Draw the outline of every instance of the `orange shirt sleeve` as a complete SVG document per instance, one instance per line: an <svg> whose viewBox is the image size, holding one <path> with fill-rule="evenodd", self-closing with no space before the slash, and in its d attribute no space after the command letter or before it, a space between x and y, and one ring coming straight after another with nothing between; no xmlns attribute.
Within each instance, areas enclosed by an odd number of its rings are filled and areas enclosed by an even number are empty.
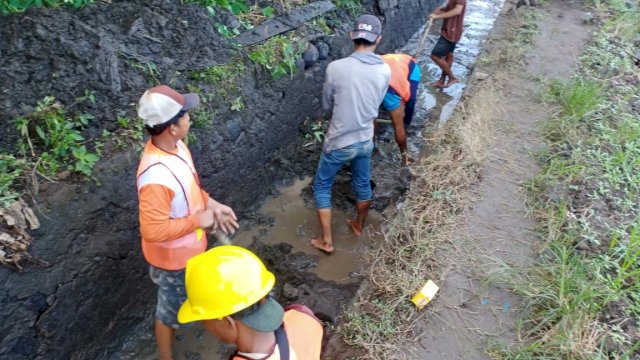
<svg viewBox="0 0 640 360"><path fill-rule="evenodd" d="M210 199L210 197L208 193L202 189L201 190L202 196L204 200L205 208L207 204L209 199Z"/></svg>
<svg viewBox="0 0 640 360"><path fill-rule="evenodd" d="M145 241L155 242L171 240L174 240L187 234L199 227L199 222L196 216L193 214L185 218L171 219L170 217L171 201L174 195L173 191L165 186L157 184L149 184L142 187L139 193L139 213L140 229L142 237Z"/></svg>

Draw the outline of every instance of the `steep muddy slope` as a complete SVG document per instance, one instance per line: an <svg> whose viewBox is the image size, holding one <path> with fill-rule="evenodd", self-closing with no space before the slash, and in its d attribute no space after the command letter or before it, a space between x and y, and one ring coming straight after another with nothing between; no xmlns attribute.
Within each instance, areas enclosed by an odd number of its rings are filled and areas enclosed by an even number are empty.
<svg viewBox="0 0 640 360"><path fill-rule="evenodd" d="M324 70L328 62L349 53L350 45L345 36L350 21L344 9L332 13L335 35L305 33L306 41L329 45L329 56L306 70L274 81L246 59L246 49L237 49L215 31L214 24L201 6L181 6L179 1L159 0L146 2L122 1L93 5L81 10L33 10L23 14L3 17L0 23L0 112L4 130L0 134L0 149L12 152L17 136L10 121L16 116L29 113L39 99L52 94L67 106L87 90L95 91L96 104L79 104L77 109L97 116L85 135L96 138L104 129L113 129L116 116L134 116L134 102L153 81L132 64L153 64L158 68L158 81L172 83L177 89L185 89L191 80L184 73L237 59L246 64L246 73L237 81L246 108L238 112L229 110L228 103L216 98L207 106L217 114L206 127L195 131L198 141L192 148L204 187L216 198L247 214L283 180L312 169L314 165L300 151L300 125L308 118L320 118L319 99ZM66 183L44 186L37 199L42 227L34 233L36 239L30 252L51 264L47 269L30 266L21 274L0 267L0 317L0 359L49 358L93 358L109 344L152 315L155 293L140 252L134 179L137 159L135 152L110 153L99 164L96 175L102 185ZM427 13L438 4L433 0L364 0L364 9L384 17L385 35L381 50L388 51L400 46L422 25Z"/></svg>

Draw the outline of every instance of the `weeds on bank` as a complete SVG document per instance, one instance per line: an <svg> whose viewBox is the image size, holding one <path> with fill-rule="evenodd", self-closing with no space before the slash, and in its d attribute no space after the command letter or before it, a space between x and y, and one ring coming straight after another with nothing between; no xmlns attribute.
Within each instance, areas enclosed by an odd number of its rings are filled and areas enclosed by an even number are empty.
<svg viewBox="0 0 640 360"><path fill-rule="evenodd" d="M138 152L142 150L145 130L144 124L140 121L132 120L130 118L123 116L118 116L116 120L117 127L112 133L104 128L102 135L103 139L111 141L116 150L123 150L133 148Z"/></svg>
<svg viewBox="0 0 640 360"><path fill-rule="evenodd" d="M334 4L339 7L344 9L347 10L350 16L355 17L359 14L361 6L361 1L359 0L333 0Z"/></svg>
<svg viewBox="0 0 640 360"><path fill-rule="evenodd" d="M296 60L302 53L304 49L297 45L293 37L285 35L279 35L271 38L262 44L254 46L250 52L249 57L255 64L259 65L271 74L273 79L286 75L292 76L296 71Z"/></svg>
<svg viewBox="0 0 640 360"><path fill-rule="evenodd" d="M197 70L189 72L189 77L194 81L208 85L214 89L214 94L209 94L205 100L212 100L217 97L229 103L233 104L240 90L240 82L246 70L244 63L238 60L234 60L228 64L214 65L201 70ZM196 92L203 96L201 89L194 88Z"/></svg>
<svg viewBox="0 0 640 360"><path fill-rule="evenodd" d="M94 0L4 0L0 2L0 14L6 15L6 14L22 12L29 8L34 7L38 8L43 7L67 7L80 8L94 2Z"/></svg>
<svg viewBox="0 0 640 360"><path fill-rule="evenodd" d="M28 116L17 118L15 122L16 127L21 136L18 142L18 153L34 163L38 172L49 177L55 177L61 171L68 170L87 176L91 175L93 167L99 158L97 154L88 150L85 145L90 141L85 139L82 135L82 131L94 117L88 114L81 114L71 117L67 116L66 111L61 104L56 101L54 97L46 97L37 103L34 113Z"/></svg>
<svg viewBox="0 0 640 360"><path fill-rule="evenodd" d="M19 180L28 169L29 171L30 165L26 160L14 157L13 155L4 154L0 154L0 209L4 209L20 197L20 192L16 189L18 185Z"/></svg>
<svg viewBox="0 0 640 360"><path fill-rule="evenodd" d="M506 271L505 283L526 298L525 316L519 331L524 345L503 348L493 352L494 358L515 359L630 359L640 355L640 337L637 332L640 325L640 159L639 87L633 85L640 73L629 54L633 47L625 29L640 24L640 12L625 8L622 12L611 6L612 15L580 58L578 74L569 82L552 84L545 101L551 101L561 109L556 117L545 125L543 132L548 141L548 148L540 157L543 164L543 171L531 184L531 200L546 240L539 263L525 273L511 269ZM599 5L617 4L613 2Z"/></svg>

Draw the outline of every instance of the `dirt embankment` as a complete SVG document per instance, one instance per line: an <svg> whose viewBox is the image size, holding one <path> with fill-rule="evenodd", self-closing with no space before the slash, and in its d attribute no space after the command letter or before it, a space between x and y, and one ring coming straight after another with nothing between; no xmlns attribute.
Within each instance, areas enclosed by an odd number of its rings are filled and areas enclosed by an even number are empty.
<svg viewBox="0 0 640 360"><path fill-rule="evenodd" d="M0 150L12 152L17 136L10 119L30 112L38 100L51 94L67 106L89 89L95 93L96 104L80 104L76 110L97 116L85 133L87 138L99 137L103 129L114 130L116 116L134 117L134 104L142 92L156 81L173 84L178 90L193 85L207 93L216 91L215 86L194 82L188 72L235 61L243 62L246 71L235 80L245 109L231 111L228 99L214 98L207 103L208 125L193 132L199 140L192 147L203 185L216 198L232 206L248 220L256 204L286 181L314 170L307 154L300 151L301 140L300 127L306 119L321 117L319 97L326 63L349 53L350 45L345 36L351 20L345 10L330 13L331 36L303 26L304 42L329 48L328 56L307 69L274 81L246 58L246 49L239 49L219 35L204 9L195 5L181 6L179 1L151 1L145 5L131 1L115 1L109 5L97 4L81 10L36 10L3 18L0 24L0 67L0 115L5 121L5 130L0 135ZM152 316L155 293L140 252L137 222L137 202L134 184L137 155L133 152L107 152L95 170L101 185L68 182L44 186L37 199L42 226L36 233L31 253L51 264L48 268L28 267L22 274L0 267L1 294L0 357L7 359L45 358L95 358L98 353L109 354L109 344ZM363 1L363 8L384 18L385 35L381 50L389 51L403 44L422 24L425 16L438 2L429 0L384 1ZM140 70L151 64L157 71Z"/></svg>

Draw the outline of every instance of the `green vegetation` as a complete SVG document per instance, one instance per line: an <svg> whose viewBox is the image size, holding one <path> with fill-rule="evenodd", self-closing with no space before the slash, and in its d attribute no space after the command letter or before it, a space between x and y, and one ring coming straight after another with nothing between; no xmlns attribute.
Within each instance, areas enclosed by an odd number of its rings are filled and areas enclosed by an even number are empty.
<svg viewBox="0 0 640 360"><path fill-rule="evenodd" d="M334 4L339 7L345 9L349 12L350 16L355 17L359 14L361 6L361 1L359 0L333 0Z"/></svg>
<svg viewBox="0 0 640 360"><path fill-rule="evenodd" d="M322 121L317 121L312 124L309 132L303 134L303 147L306 147L317 144L321 144L324 138L325 130L322 125Z"/></svg>
<svg viewBox="0 0 640 360"><path fill-rule="evenodd" d="M84 101L95 102L95 97L91 91L87 91L66 109L53 97L49 96L39 101L33 112L27 116L17 117L13 122L20 136L17 143L17 155L0 153L0 208L4 208L21 195L21 189L37 185L36 174L50 181L58 179L62 173L75 173L91 178L93 167L99 159L102 142L88 140L83 137L82 131L94 117L88 114L76 114L72 116L67 115L68 109ZM93 151L88 148L89 144L93 145Z"/></svg>
<svg viewBox="0 0 640 360"><path fill-rule="evenodd" d="M0 154L0 209L8 207L11 203L19 197L20 193L16 189L18 181L26 170L28 170L28 163L23 159L16 159L14 156L5 154Z"/></svg>
<svg viewBox="0 0 640 360"><path fill-rule="evenodd" d="M221 100L229 104L230 109L234 111L238 111L244 108L244 103L241 94L240 82L246 71L246 67L242 61L236 58L227 64L216 65L205 68L201 70L192 71L188 73L189 78L199 84L208 86L211 91L205 93L202 88L193 84L186 85L190 92L199 93L202 104L199 108L191 112L191 116L194 127L203 127L211 124L212 119L215 117L215 113L211 112L210 105L214 100Z"/></svg>
<svg viewBox="0 0 640 360"><path fill-rule="evenodd" d="M250 9L245 0L182 0L182 3L197 3L205 6L210 15L216 15L216 9L226 9L236 15L242 13L246 12Z"/></svg>
<svg viewBox="0 0 640 360"><path fill-rule="evenodd" d="M159 69L157 67L154 63L142 63L132 59L129 63L133 68L137 69L143 73L148 83L158 85L161 83L159 79L160 75Z"/></svg>
<svg viewBox="0 0 640 360"><path fill-rule="evenodd" d="M143 122L138 120L132 120L128 117L118 116L116 122L118 126L117 129L112 132L105 129L103 130L102 137L106 140L110 140L115 148L115 149L122 150L134 147L133 148L137 151L142 150L145 131Z"/></svg>
<svg viewBox="0 0 640 360"><path fill-rule="evenodd" d="M91 175L93 167L99 158L96 154L88 151L85 145L87 141L80 133L94 117L88 114L82 114L71 117L67 117L65 109L52 97L46 97L37 104L33 114L15 119L16 127L21 136L18 143L18 153L36 164L36 169L45 176L54 177L61 171L66 170L74 171L87 176Z"/></svg>
<svg viewBox="0 0 640 360"><path fill-rule="evenodd" d="M511 268L505 282L526 299L526 310L519 337L525 341L525 345L511 348L504 347L493 352L494 358L512 359L631 359L639 354L640 340L635 332L640 324L640 182L640 88L631 80L640 74L630 54L633 49L632 41L640 27L640 11L626 7L616 0L605 3L597 2L594 10L611 14L608 19L578 62L579 70L575 78L563 83L553 83L543 100L559 107L558 115L546 124L543 130L549 148L540 155L543 171L529 185L532 205L540 221L542 233L546 241L538 264L525 273Z"/></svg>
<svg viewBox="0 0 640 360"><path fill-rule="evenodd" d="M295 40L290 36L283 35L279 35L271 38L262 44L254 46L252 50L249 54L249 58L255 63L261 66L272 75L274 79L284 75L288 75L292 76L296 71L296 60L304 50L295 44Z"/></svg>
<svg viewBox="0 0 640 360"><path fill-rule="evenodd" d="M22 12L31 7L67 7L80 8L94 2L94 0L4 0L0 2L0 14L6 15L12 13Z"/></svg>
<svg viewBox="0 0 640 360"><path fill-rule="evenodd" d="M230 101L232 97L240 92L240 87L239 85L242 77L246 71L246 67L242 61L238 59L234 59L228 64L215 65L199 70L191 71L188 75L192 80L212 86L216 92L216 96L228 101ZM197 89L194 90L201 95L202 95L202 91Z"/></svg>

